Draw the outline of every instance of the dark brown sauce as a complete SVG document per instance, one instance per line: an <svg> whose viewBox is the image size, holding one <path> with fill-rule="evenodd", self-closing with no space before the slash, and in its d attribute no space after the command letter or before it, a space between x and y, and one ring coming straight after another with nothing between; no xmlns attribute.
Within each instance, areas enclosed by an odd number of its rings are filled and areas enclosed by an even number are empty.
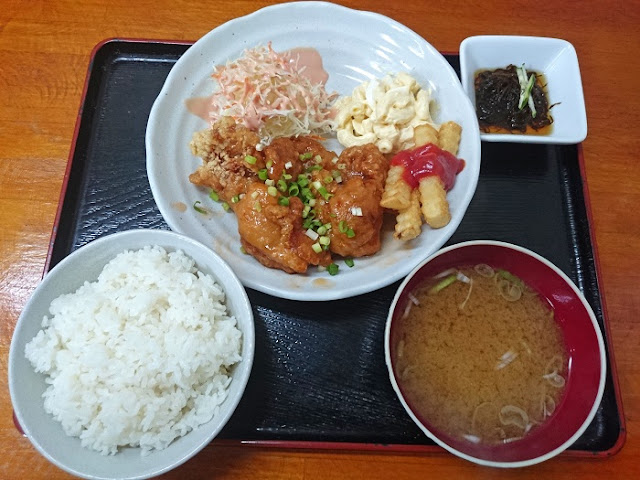
<svg viewBox="0 0 640 480"><path fill-rule="evenodd" d="M495 126L489 126L485 128L482 128L482 132L492 134L519 134L543 136L552 134L553 128L553 122L539 129L535 129L529 125L527 125L525 132L510 130L503 128Z"/></svg>
<svg viewBox="0 0 640 480"><path fill-rule="evenodd" d="M531 92L537 113L534 118L528 105L521 109L517 108L520 95L520 88L515 65L510 65L504 69L486 70L477 70L474 75L474 83L476 98L476 111L481 131L485 133L511 133L531 135L548 135L552 132L553 119L550 114L551 107L548 101L547 83L544 75L527 69L527 75L535 74L536 81Z"/></svg>

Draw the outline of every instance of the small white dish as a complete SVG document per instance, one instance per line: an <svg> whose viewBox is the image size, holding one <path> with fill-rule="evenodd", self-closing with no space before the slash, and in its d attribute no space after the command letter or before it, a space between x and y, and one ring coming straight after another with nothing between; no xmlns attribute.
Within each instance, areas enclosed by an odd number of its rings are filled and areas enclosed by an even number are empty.
<svg viewBox="0 0 640 480"><path fill-rule="evenodd" d="M220 431L231 417L243 394L251 372L255 348L255 335L252 309L244 288L229 266L209 248L184 235L162 230L130 230L100 238L74 251L47 273L28 301L17 322L9 353L8 377L11 400L18 423L35 448L52 463L75 476L94 480L114 478L136 480L157 476L179 466L204 448ZM159 245L169 252L181 250L195 261L197 269L210 275L225 290L227 310L236 318L238 328L242 331L242 360L231 368L232 379L226 398L213 418L181 437L177 438L163 450L155 450L143 457L139 448L121 448L116 455L106 456L82 446L79 438L66 435L60 423L45 411L42 394L47 387L44 375L36 372L25 356L25 345L40 331L43 317L48 314L51 301L62 294L76 291L86 281L95 281L106 263L125 250L138 250L148 245Z"/></svg>
<svg viewBox="0 0 640 480"><path fill-rule="evenodd" d="M550 112L553 119L551 134L545 135L532 135L504 133L486 133L480 132L481 140L494 142L542 143L553 144L575 144L583 141L587 134L587 119L580 71L576 51L572 44L562 39L526 36L473 36L463 40L460 47L461 82L465 91L475 106L474 75L479 70L504 68L511 64L519 66L524 63L527 70L534 70L544 75L548 85L548 97L549 105L554 105Z"/></svg>

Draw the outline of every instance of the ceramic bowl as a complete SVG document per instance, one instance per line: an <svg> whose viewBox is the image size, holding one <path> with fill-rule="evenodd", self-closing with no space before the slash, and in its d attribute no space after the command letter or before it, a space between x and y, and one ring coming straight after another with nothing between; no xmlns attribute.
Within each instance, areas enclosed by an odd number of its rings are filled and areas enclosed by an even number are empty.
<svg viewBox="0 0 640 480"><path fill-rule="evenodd" d="M28 301L18 320L12 340L9 358L9 383L11 398L16 418L24 432L36 449L55 465L78 477L97 479L117 478L122 479L141 479L159 475L185 462L208 444L220 431L231 416L240 400L248 380L253 362L255 339L252 309L243 286L226 263L210 249L183 235L161 230L132 230L100 238L74 251L46 274ZM242 361L232 367L232 379L227 396L214 418L172 442L167 448L142 456L139 448L123 448L115 455L107 456L82 447L79 438L65 435L60 424L45 412L42 395L46 387L44 375L35 372L25 355L25 346L37 333L53 299L64 293L73 292L86 281L95 281L105 264L123 250L136 250L148 245L158 245L169 251L181 250L195 261L198 269L213 276L215 280L225 291L227 310L236 317L238 327L242 332Z"/></svg>
<svg viewBox="0 0 640 480"><path fill-rule="evenodd" d="M390 380L397 395L408 414L423 432L441 446L456 455L479 464L497 467L522 467L542 462L562 452L578 439L591 422L602 399L606 374L606 358L602 336L594 314L586 299L566 274L550 262L534 252L515 245L493 241L471 241L450 246L441 250L424 261L402 282L395 296L389 312L385 333L385 354ZM548 301L554 311L555 320L560 327L568 357L568 371L564 373L566 380L563 394L552 415L519 440L506 443L486 445L440 431L407 400L400 378L394 367L399 342L397 326L411 299L411 294L421 283L450 268L481 264L487 264L496 269L505 269L521 279Z"/></svg>

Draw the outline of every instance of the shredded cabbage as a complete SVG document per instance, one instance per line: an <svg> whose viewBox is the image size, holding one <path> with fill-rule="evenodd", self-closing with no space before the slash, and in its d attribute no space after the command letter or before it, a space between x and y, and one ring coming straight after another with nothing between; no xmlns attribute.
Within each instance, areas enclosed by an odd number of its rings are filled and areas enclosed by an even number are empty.
<svg viewBox="0 0 640 480"><path fill-rule="evenodd" d="M212 124L224 116L230 116L237 122L258 133L266 145L275 137L316 134L320 135L330 132L334 126L332 104L338 96L337 92L327 93L322 83L313 83L303 72L305 66L299 67L291 54L274 52L270 42L267 46L259 46L245 50L243 56L222 66L216 67L212 76L217 82L220 88L213 94L211 101L210 120Z"/></svg>

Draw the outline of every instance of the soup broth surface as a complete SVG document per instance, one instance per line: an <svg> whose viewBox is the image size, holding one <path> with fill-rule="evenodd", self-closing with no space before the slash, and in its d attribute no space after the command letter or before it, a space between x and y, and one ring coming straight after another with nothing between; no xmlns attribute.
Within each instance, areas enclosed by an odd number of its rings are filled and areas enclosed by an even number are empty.
<svg viewBox="0 0 640 480"><path fill-rule="evenodd" d="M519 279L508 272L479 265L444 273L420 286L410 297L410 301L394 332L395 357L394 368L397 380L408 403L418 415L439 430L475 443L496 444L519 440L549 418L559 403L564 389L567 358L560 328L548 303Z"/></svg>

